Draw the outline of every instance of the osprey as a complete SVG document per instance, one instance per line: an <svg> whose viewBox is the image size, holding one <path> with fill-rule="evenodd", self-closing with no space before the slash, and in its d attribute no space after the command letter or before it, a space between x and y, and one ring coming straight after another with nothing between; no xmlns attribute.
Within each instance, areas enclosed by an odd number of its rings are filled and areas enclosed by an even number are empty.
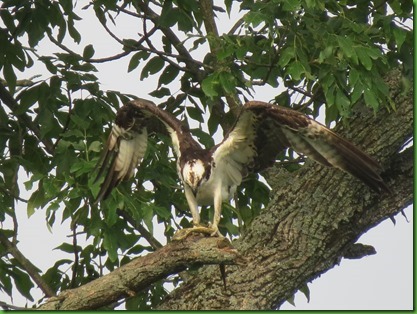
<svg viewBox="0 0 417 314"><path fill-rule="evenodd" d="M250 172L257 172L273 165L279 152L289 147L323 165L338 168L355 176L375 190L389 190L379 174L380 168L377 162L352 144L324 126L300 112L259 101L250 101L243 106L234 125L224 138L222 142L208 149L204 149L195 141L187 128L174 116L158 107L152 102L142 99L137 99L129 102L118 110L115 121L108 138L97 179L105 172L105 178L97 197L97 202L106 198L109 194L122 180L126 180L133 176L134 170L142 160L147 147L148 128L154 125L155 118L161 121L171 136L173 149L177 159L177 169L178 175L183 184L185 194L192 216L194 228L189 230L219 235L218 229L221 213L222 202L230 200L245 176ZM198 205L214 205L214 218L209 228L201 227Z"/></svg>

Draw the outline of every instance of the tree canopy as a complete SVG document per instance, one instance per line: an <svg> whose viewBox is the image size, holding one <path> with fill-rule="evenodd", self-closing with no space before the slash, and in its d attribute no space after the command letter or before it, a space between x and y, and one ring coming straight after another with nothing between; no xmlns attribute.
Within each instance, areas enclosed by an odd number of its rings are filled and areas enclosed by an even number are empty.
<svg viewBox="0 0 417 314"><path fill-rule="evenodd" d="M293 108L314 117L324 111L326 124L336 123L338 131L374 156L386 170L388 184L402 190L380 198L360 188L356 180L324 170L315 175L310 170L314 167L290 150L280 156L281 164L263 174L269 186L256 175L250 175L239 188L233 205L224 205L220 233L238 241L239 262L234 255L226 264L253 261L247 252L251 243L267 241L269 235L256 231L270 212L275 221L285 221L291 213L291 202L310 202L300 191L315 193L306 180L317 183L320 191L321 176L342 182L333 191L321 190L327 201L320 207L343 205L345 215L332 235L335 239L344 238L339 248L331 246L330 236L321 232L321 226L314 229L330 249L320 262L305 261L292 267L305 268L305 278L288 274L291 284L280 294L271 288L270 296L247 306L247 308L276 308L310 280L329 269L363 232L399 212L412 202L410 149L404 149L412 135L411 89L413 70L413 32L409 25L413 10L412 1L365 1L269 0L261 1L161 0L29 1L3 0L0 9L0 226L0 291L11 296L14 287L26 298L38 305L47 299L33 300L31 289L37 284L48 299L66 290L84 286L103 275L129 265L135 257L161 251L162 245L154 233L162 233L168 243L177 229L191 227L191 218L177 174L168 136L150 136L148 151L134 179L121 185L104 203L93 205L100 186L95 181L95 168L117 109L128 100L138 97L150 99L176 116L187 118L192 133L203 145L210 146L232 125L239 108L246 100L257 99ZM197 287L196 280L209 276L200 269L178 274L190 265L198 266L202 263L223 263L217 256L205 260L183 261L180 268L168 271L128 293L123 293L110 304L103 302L98 306L114 306L125 301L126 309L179 308L174 299L193 297L188 287ZM44 212L47 229L69 220L71 238L56 248L70 254L71 258L52 261L48 270L42 273L18 250L19 234L18 208L25 208L29 217L37 211ZM132 95L102 84L98 70L121 59L129 60L125 73L136 73L138 92ZM104 29L112 55L83 40L88 30L79 26L85 13L95 21L90 24ZM267 87L277 88L273 99L264 99L260 90ZM175 288L183 281L188 282L171 295L164 287L168 284ZM153 82L149 95L142 95L140 85ZM203 210L202 219L211 220L212 211ZM126 32L117 27L126 20L130 21ZM305 209L305 226L313 221ZM276 232L287 232L286 226L276 225ZM232 309L241 301L237 299L228 303ZM223 20L234 21L226 31ZM287 247L289 256L297 256L292 247ZM240 282L231 273L231 286ZM28 198L22 197L23 189L31 192ZM27 75L34 68L39 69L34 75ZM295 223L290 230L301 230ZM218 301L225 301L226 293Z"/></svg>

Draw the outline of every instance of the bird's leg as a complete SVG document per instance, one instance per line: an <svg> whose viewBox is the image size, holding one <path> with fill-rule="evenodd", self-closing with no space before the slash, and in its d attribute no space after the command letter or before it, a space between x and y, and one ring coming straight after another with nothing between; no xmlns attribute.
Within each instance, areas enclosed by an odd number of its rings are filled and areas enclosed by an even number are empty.
<svg viewBox="0 0 417 314"><path fill-rule="evenodd" d="M218 236L222 237L218 229L218 225L220 221L221 216L222 198L221 194L221 190L219 189L220 190L216 192L214 198L214 212L213 223L209 226L212 230L211 236Z"/></svg>
<svg viewBox="0 0 417 314"><path fill-rule="evenodd" d="M193 221L193 226L195 227L200 226L200 215L198 211L198 206L197 201L194 195L189 187L185 184L184 183L184 188L186 199L192 215Z"/></svg>
<svg viewBox="0 0 417 314"><path fill-rule="evenodd" d="M175 234L172 239L175 240L181 240L186 238L192 233L201 233L211 235L213 230L204 226L200 225L200 216L198 210L198 206L197 201L194 195L189 187L184 183L184 188L185 194L193 219L193 227L179 230Z"/></svg>

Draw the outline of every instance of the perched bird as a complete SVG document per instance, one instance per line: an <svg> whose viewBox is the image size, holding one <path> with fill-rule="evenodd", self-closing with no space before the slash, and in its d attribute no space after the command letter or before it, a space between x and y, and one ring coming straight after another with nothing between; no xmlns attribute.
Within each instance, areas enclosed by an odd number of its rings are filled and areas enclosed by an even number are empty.
<svg viewBox="0 0 417 314"><path fill-rule="evenodd" d="M148 128L155 118L161 121L171 136L173 149L177 159L177 169L178 175L183 184L185 194L192 216L195 230L217 235L221 212L222 202L230 200L246 175L250 172L257 172L273 165L279 152L290 147L296 151L309 157L323 165L338 168L355 176L376 191L390 191L379 174L380 167L376 161L346 140L316 121L301 113L290 109L258 101L247 102L242 108L233 127L228 132L222 142L208 149L203 149L198 142L194 140L188 129L175 117L148 100L138 99L129 102L119 109L106 145L97 179L104 174L105 178L96 201L104 200L119 183L132 177L135 169L141 161L146 151L147 146ZM201 227L198 205L214 205L214 218L209 228Z"/></svg>

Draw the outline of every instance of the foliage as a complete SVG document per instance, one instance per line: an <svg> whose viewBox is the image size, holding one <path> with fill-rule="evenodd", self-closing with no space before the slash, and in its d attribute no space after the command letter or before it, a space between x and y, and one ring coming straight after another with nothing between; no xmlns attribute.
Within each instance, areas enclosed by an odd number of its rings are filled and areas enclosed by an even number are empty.
<svg viewBox="0 0 417 314"><path fill-rule="evenodd" d="M99 187L94 181L94 170L115 111L127 100L137 96L152 99L177 116L185 116L196 125L207 124L208 133L197 127L190 129L203 145L212 145L215 132L227 131L236 113L236 105L248 98L261 98L255 93L258 86L281 87L272 101L317 116L319 108L324 105L327 123L349 116L354 105L361 99L374 111L383 106L393 106L388 97L388 89L381 77L388 69L402 65L405 77L410 74L412 63L412 31L403 24L412 16L412 2L395 0L388 2L378 0L370 2L298 0L242 1L225 0L222 7L213 7L218 20L239 16L230 32L218 35L198 1L135 1L95 0L80 8L80 2L63 0L56 1L38 0L24 1L4 0L0 9L0 72L2 76L0 95L2 105L0 109L0 223L12 226L0 232L15 245L19 236L15 208L25 203L28 217L41 210L50 226L70 219L74 239L81 231L92 244L62 243L57 249L72 254L74 258L56 261L43 275L43 280L55 292L81 285L127 262L137 255L157 249L154 241L155 221L164 226L164 234L168 240L178 228L190 226L190 216L176 173L168 138L151 135L148 152L133 182L123 184L104 202L98 206L93 203ZM223 234L238 236L268 201L268 188L254 176L247 179L238 192L236 208L227 205L219 228ZM120 58L130 59L126 72L139 71L140 80L156 79L156 87L149 95L127 95L100 87L97 64L113 62ZM32 275L10 254L0 253L0 290L11 296L13 284L22 295L31 301ZM120 54L98 58L93 43L80 48L85 30L76 27L85 11L95 17L120 48ZM166 293L161 282L126 303L128 309L151 309ZM122 38L117 35L117 22L127 16L137 19L136 37ZM35 64L43 64L45 70L34 77L27 77L24 72ZM21 199L22 171L30 177L23 186L32 193L28 200ZM53 51L46 53L40 47L53 44ZM204 210L203 218L208 220L212 212Z"/></svg>

